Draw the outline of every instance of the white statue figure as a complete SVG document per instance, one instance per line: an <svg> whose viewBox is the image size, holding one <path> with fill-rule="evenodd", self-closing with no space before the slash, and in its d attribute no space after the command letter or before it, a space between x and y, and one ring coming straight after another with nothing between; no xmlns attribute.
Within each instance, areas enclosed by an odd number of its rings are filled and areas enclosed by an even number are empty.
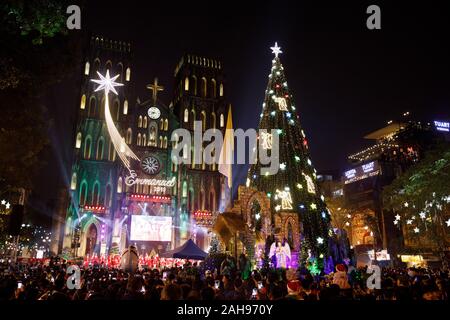
<svg viewBox="0 0 450 320"><path fill-rule="evenodd" d="M120 266L122 270L133 273L134 272L138 269L139 259L139 258L136 247L132 246L129 246L129 248L125 250L121 257Z"/></svg>
<svg viewBox="0 0 450 320"><path fill-rule="evenodd" d="M287 266L287 257L290 261L291 257L291 252L289 244L285 240L283 245L280 241L275 241L277 242L272 243L269 254L269 258L272 258L275 254L276 260L276 268L286 268Z"/></svg>

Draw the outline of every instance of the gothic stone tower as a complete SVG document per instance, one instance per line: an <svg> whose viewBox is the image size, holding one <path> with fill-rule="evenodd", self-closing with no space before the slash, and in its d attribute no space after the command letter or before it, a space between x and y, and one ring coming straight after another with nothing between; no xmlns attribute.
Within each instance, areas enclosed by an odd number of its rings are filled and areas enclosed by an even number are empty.
<svg viewBox="0 0 450 320"><path fill-rule="evenodd" d="M213 128L220 130L224 133L227 114L226 91L227 89L222 64L219 60L187 54L182 57L175 70L175 77L174 94L172 105L175 115L179 118L180 127L191 131L192 135L195 128L195 121L201 121L202 131ZM221 201L223 202L224 178L218 171L218 165L214 164L197 163L193 162L189 165L180 165L178 171L178 183L181 190L178 194L180 209L181 230L179 243L192 237L201 248L206 249L209 244L208 235L209 227L196 218L207 215L214 216L218 212ZM190 151L193 160L195 155L193 147Z"/></svg>
<svg viewBox="0 0 450 320"><path fill-rule="evenodd" d="M86 51L81 78L81 88L77 105L78 112L73 144L74 148L70 188L70 201L67 213L63 249L76 256L81 256L106 253L111 244L110 239L113 217L120 208L122 193L122 183L117 184L119 180L118 173L120 164L108 134L104 117L104 109L105 103L102 91L94 92L94 83L89 79L98 78L97 71L104 75L108 69L111 75L121 74L117 81L123 83L123 87L118 88L118 96L110 97L111 113L117 127L123 132L127 125L130 111L128 105L131 100L131 48L130 43L105 39L101 37L92 37Z"/></svg>

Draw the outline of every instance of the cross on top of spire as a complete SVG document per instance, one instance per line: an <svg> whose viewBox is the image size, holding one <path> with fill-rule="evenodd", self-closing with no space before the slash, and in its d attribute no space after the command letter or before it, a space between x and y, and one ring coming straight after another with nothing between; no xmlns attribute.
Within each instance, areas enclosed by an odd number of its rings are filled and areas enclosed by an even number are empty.
<svg viewBox="0 0 450 320"><path fill-rule="evenodd" d="M276 41L275 44L272 48L271 46L270 49L271 49L273 54L275 54L275 57L278 58L278 56L280 53L284 53L281 51L281 47L278 47L278 45Z"/></svg>
<svg viewBox="0 0 450 320"><path fill-rule="evenodd" d="M154 105L156 103L158 91L163 91L164 89L164 87L158 85L158 78L155 77L154 79L154 83L152 84L147 85L147 88L151 90L152 92L152 97Z"/></svg>

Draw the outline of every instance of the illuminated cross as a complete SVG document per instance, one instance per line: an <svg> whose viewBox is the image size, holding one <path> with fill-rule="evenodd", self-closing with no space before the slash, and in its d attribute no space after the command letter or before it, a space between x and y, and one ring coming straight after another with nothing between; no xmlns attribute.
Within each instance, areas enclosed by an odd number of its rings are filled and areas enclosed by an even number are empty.
<svg viewBox="0 0 450 320"><path fill-rule="evenodd" d="M153 103L156 104L157 97L158 91L163 91L164 89L164 87L158 85L158 78L155 77L154 82L155 83L147 85L147 89L149 89L152 91L152 95Z"/></svg>

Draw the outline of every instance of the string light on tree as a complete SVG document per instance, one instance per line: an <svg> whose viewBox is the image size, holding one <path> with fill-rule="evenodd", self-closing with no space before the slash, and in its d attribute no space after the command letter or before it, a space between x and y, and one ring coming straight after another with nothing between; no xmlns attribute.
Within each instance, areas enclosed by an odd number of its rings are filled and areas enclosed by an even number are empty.
<svg viewBox="0 0 450 320"><path fill-rule="evenodd" d="M280 111L288 111L287 106L286 99L283 97L274 97L275 102L278 104L278 107Z"/></svg>
<svg viewBox="0 0 450 320"><path fill-rule="evenodd" d="M303 173L302 173L305 178L305 179L307 183L307 189L309 193L313 194L317 193L316 192L315 186L311 177Z"/></svg>
<svg viewBox="0 0 450 320"><path fill-rule="evenodd" d="M272 134L267 132L261 132L262 145L263 149L272 149Z"/></svg>
<svg viewBox="0 0 450 320"><path fill-rule="evenodd" d="M286 189L282 191L281 191L277 189L276 192L277 193L276 196L280 198L282 202L281 207L284 210L291 210L292 208L292 200L290 192L287 187L287 191Z"/></svg>

